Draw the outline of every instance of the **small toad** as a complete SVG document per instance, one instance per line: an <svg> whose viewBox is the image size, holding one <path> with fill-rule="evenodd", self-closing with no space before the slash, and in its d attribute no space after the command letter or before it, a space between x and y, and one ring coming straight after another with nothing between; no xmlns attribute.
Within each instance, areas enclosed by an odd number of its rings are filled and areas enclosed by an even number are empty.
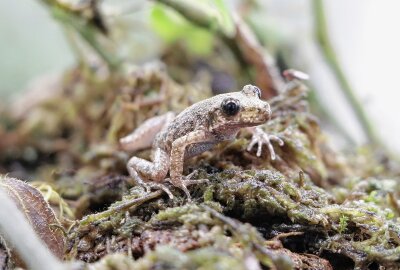
<svg viewBox="0 0 400 270"><path fill-rule="evenodd" d="M195 103L176 116L170 112L163 115L154 117L146 121L131 134L119 140L124 150L134 151L152 146L152 162L134 156L128 161L127 168L130 175L137 183L150 188L162 189L172 198L172 194L166 186L161 183L169 180L174 186L183 190L190 200L190 196L187 186L205 180L190 180L191 174L185 177L183 175L184 160L200 154L210 149L219 142L234 140L237 134L241 128L251 128L253 136L247 150L251 150L254 145L258 144L257 156L261 156L262 145L266 144L270 152L271 160L275 160L275 153L270 140L276 140L281 147L284 143L278 136L266 134L260 127L253 128L268 121L271 115L269 103L260 99L261 93L258 87L251 85L245 85L241 91L217 95L208 99ZM166 179L169 170L170 178Z"/></svg>

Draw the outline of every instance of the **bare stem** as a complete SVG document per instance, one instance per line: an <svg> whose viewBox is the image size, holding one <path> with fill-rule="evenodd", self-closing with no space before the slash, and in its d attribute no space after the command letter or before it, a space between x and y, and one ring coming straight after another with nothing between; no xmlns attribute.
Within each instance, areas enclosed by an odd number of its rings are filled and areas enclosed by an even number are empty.
<svg viewBox="0 0 400 270"><path fill-rule="evenodd" d="M324 55L339 83L343 92L351 106L356 116L360 122L363 130L369 142L375 145L381 145L381 142L377 135L375 130L372 124L369 120L361 104L357 98L338 61L334 50L332 46L328 35L326 19L324 11L323 0L314 0L313 5L315 17L315 21L316 33L317 39L322 49Z"/></svg>
<svg viewBox="0 0 400 270"><path fill-rule="evenodd" d="M78 16L72 13L68 12L61 8L57 6L48 6L53 16L64 25L70 27L76 31L89 45L107 64L111 69L117 69L120 65L121 61L108 52L99 42L97 36L100 32L94 28L94 27L86 22Z"/></svg>

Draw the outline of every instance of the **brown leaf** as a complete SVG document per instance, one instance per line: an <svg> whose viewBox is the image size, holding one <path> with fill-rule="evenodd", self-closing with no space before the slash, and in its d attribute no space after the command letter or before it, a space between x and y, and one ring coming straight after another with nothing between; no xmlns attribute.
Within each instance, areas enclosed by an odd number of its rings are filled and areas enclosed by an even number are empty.
<svg viewBox="0 0 400 270"><path fill-rule="evenodd" d="M60 223L57 219L53 211L40 192L35 188L23 181L13 178L6 177L4 178L0 178L0 184L11 198L14 200L17 206L24 214L35 231L42 240L53 253L57 257L62 258L64 254L65 244L65 240L63 232L62 232Z"/></svg>

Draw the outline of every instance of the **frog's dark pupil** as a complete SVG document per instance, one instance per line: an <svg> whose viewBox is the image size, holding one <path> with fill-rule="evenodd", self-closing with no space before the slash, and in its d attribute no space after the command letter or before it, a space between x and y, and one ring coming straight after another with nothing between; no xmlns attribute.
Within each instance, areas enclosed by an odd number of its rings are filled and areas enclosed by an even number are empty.
<svg viewBox="0 0 400 270"><path fill-rule="evenodd" d="M239 105L236 102L232 101L228 101L222 105L222 108L225 114L229 116L233 116L233 115L237 114L240 109Z"/></svg>

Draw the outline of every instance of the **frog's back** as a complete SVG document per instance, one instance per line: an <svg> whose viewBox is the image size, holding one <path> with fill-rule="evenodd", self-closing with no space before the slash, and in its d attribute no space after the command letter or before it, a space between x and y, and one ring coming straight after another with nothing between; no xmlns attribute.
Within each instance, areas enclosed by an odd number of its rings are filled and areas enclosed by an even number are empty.
<svg viewBox="0 0 400 270"><path fill-rule="evenodd" d="M191 132L199 129L203 127L207 129L209 124L209 112L213 107L214 104L218 102L220 98L217 96L198 102L187 108L179 114L176 117L169 125L166 129L157 136L155 143L160 147L164 148L165 150L169 150L172 144L172 142L181 137L186 135Z"/></svg>

